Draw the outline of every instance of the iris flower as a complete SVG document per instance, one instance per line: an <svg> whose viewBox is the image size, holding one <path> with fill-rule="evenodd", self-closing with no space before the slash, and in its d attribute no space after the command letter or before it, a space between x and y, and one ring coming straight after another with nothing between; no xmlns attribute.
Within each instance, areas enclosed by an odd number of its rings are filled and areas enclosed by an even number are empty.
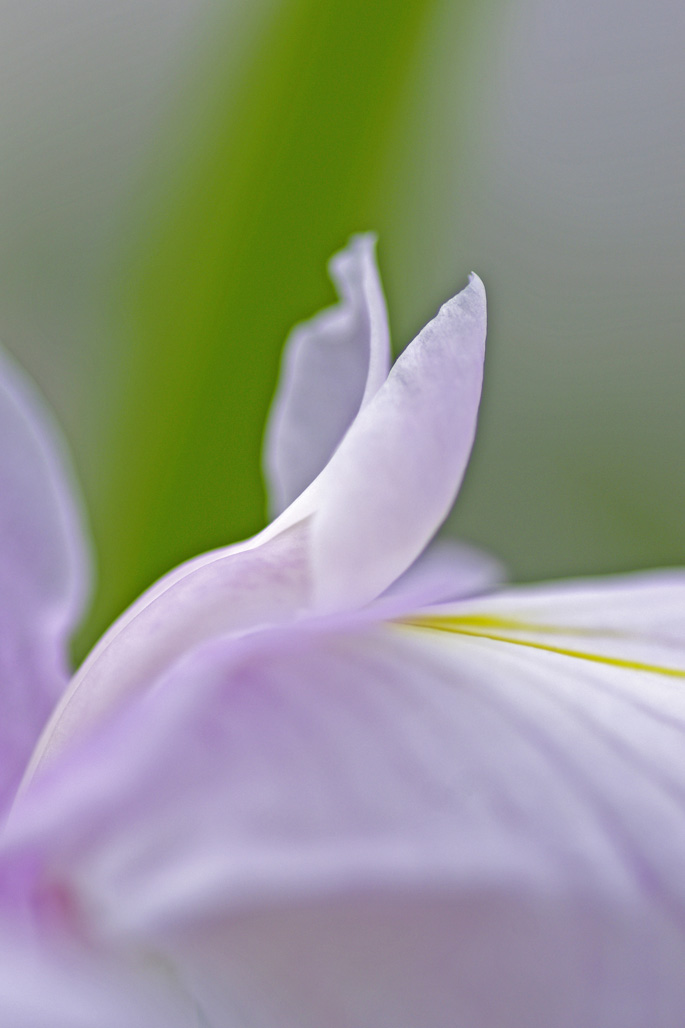
<svg viewBox="0 0 685 1028"><path fill-rule="evenodd" d="M275 520L254 539L191 560L158 582L116 623L69 682L64 643L82 608L87 575L78 515L52 426L22 376L3 363L0 387L0 787L4 825L0 841L0 1024L18 1028L681 1028L685 1003L685 573L668 571L523 588L501 587L496 562L463 545L430 542L456 497L472 447L481 388L485 333L485 296L475 275L389 368L388 327L371 237L357 237L331 263L340 303L295 330L287 345L281 382L267 431L266 466Z"/></svg>

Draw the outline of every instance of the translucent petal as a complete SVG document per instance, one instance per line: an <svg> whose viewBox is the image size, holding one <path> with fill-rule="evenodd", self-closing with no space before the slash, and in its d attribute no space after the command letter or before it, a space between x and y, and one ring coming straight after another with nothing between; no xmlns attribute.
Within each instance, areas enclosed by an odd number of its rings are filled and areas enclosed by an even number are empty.
<svg viewBox="0 0 685 1028"><path fill-rule="evenodd" d="M15 787L42 726L68 679L66 641L82 608L88 578L86 556L79 513L72 498L71 479L62 454L59 437L42 404L16 368L0 352L0 597L0 811Z"/></svg>
<svg viewBox="0 0 685 1028"><path fill-rule="evenodd" d="M345 249L331 260L330 271L341 299L337 306L323 311L310 321L296 327L286 343L278 389L267 428L265 446L265 465L273 515L279 514L302 493L324 467L360 409L375 393L387 377L390 359L387 315L374 255L375 237L371 235L355 236Z"/></svg>

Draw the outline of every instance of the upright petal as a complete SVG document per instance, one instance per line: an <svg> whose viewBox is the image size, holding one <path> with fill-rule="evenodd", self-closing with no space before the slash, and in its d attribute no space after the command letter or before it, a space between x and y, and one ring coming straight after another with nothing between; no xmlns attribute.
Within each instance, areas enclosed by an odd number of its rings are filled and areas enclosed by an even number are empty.
<svg viewBox="0 0 685 1028"><path fill-rule="evenodd" d="M66 640L80 612L86 591L87 565L79 514L72 497L71 480L61 449L59 437L41 403L17 369L0 352L0 812L14 787L47 716L67 681Z"/></svg>
<svg viewBox="0 0 685 1028"><path fill-rule="evenodd" d="M397 360L383 386L361 411L325 469L305 494L291 506L294 513L310 503L316 510L312 525L312 564L317 605L322 609L340 609L362 605L382 593L421 553L449 512L459 489L471 451L481 393L486 325L485 291L479 277L472 275L468 286L445 305Z"/></svg>
<svg viewBox="0 0 685 1028"><path fill-rule="evenodd" d="M376 388L384 370L378 309L374 307L372 241L365 236L337 260L339 280L352 283L355 269L365 282L366 312L372 326L364 404L326 467L305 490L265 531L246 543L205 554L175 570L150 589L106 634L75 678L34 753L27 777L77 736L88 730L121 700L163 673L181 654L214 635L244 632L314 612L348 608L370 601L385 590L420 554L451 506L464 472L473 438L481 386L485 327L484 287L475 276L465 290L446 305L403 354L380 389Z"/></svg>
<svg viewBox="0 0 685 1028"><path fill-rule="evenodd" d="M342 623L214 643L187 658L91 746L33 786L14 822L13 847L41 845L45 865L82 910L96 938L161 955L195 995L209 1025L219 1028L236 1005L259 1028L417 1028L502 1028L680 1028L685 1000L685 763L685 680L646 670L578 661L564 654L406 625L344 627ZM662 613L682 611L683 584L658 596ZM685 667L683 646L675 668Z"/></svg>
<svg viewBox="0 0 685 1028"><path fill-rule="evenodd" d="M340 303L294 329L286 344L278 389L267 428L265 444L265 466L273 515L279 514L303 492L324 467L363 404L373 396L387 376L390 356L387 314L374 254L375 236L368 234L353 237L347 247L331 260L330 272L340 296Z"/></svg>

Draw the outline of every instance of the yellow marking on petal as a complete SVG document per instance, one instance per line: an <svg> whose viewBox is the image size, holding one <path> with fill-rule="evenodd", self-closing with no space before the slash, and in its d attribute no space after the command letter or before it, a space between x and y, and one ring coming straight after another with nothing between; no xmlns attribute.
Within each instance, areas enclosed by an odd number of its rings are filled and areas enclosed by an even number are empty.
<svg viewBox="0 0 685 1028"><path fill-rule="evenodd" d="M512 637L481 629L492 627L514 630L528 630L541 631L542 627L502 619L476 615L463 616L421 616L399 619L399 623L412 627L439 631L516 645L624 669L642 671L677 678L685 678L685 669L680 669L583 651L521 638ZM547 626L543 630L564 633L563 629L552 629ZM601 634L596 631L587 634Z"/></svg>
<svg viewBox="0 0 685 1028"><path fill-rule="evenodd" d="M414 624L430 622L431 627L437 627L437 622L444 622L449 626L444 630L453 630L452 626L480 629L497 629L505 631L528 632L539 634L568 635L586 637L631 638L627 633L614 629L598 628L594 629L583 627L540 623L512 618L505 618L494 615L469 614L465 615L420 616L407 620Z"/></svg>

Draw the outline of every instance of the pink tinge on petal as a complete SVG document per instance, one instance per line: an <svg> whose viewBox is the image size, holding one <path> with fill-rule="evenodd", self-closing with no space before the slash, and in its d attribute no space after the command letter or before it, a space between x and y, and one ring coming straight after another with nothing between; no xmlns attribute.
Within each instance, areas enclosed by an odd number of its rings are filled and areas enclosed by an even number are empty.
<svg viewBox="0 0 685 1028"><path fill-rule="evenodd" d="M0 814L11 796L42 727L68 679L66 643L81 611L88 583L88 562L77 505L72 496L71 477L62 451L60 438L38 396L8 359L0 353L0 593L2 597L0 617Z"/></svg>
<svg viewBox="0 0 685 1028"><path fill-rule="evenodd" d="M401 602L401 614L425 606L489 593L502 584L505 579L504 567L496 558L474 546L446 538L434 540L409 568L382 594L377 603L388 604L388 610L398 609Z"/></svg>
<svg viewBox="0 0 685 1028"><path fill-rule="evenodd" d="M265 467L273 514L279 514L302 493L324 467L362 406L372 398L387 377L390 359L387 313L375 260L375 237L368 234L354 237L345 249L330 261L330 272L341 298L340 303L294 329L286 344L278 389L267 427L265 446Z"/></svg>

